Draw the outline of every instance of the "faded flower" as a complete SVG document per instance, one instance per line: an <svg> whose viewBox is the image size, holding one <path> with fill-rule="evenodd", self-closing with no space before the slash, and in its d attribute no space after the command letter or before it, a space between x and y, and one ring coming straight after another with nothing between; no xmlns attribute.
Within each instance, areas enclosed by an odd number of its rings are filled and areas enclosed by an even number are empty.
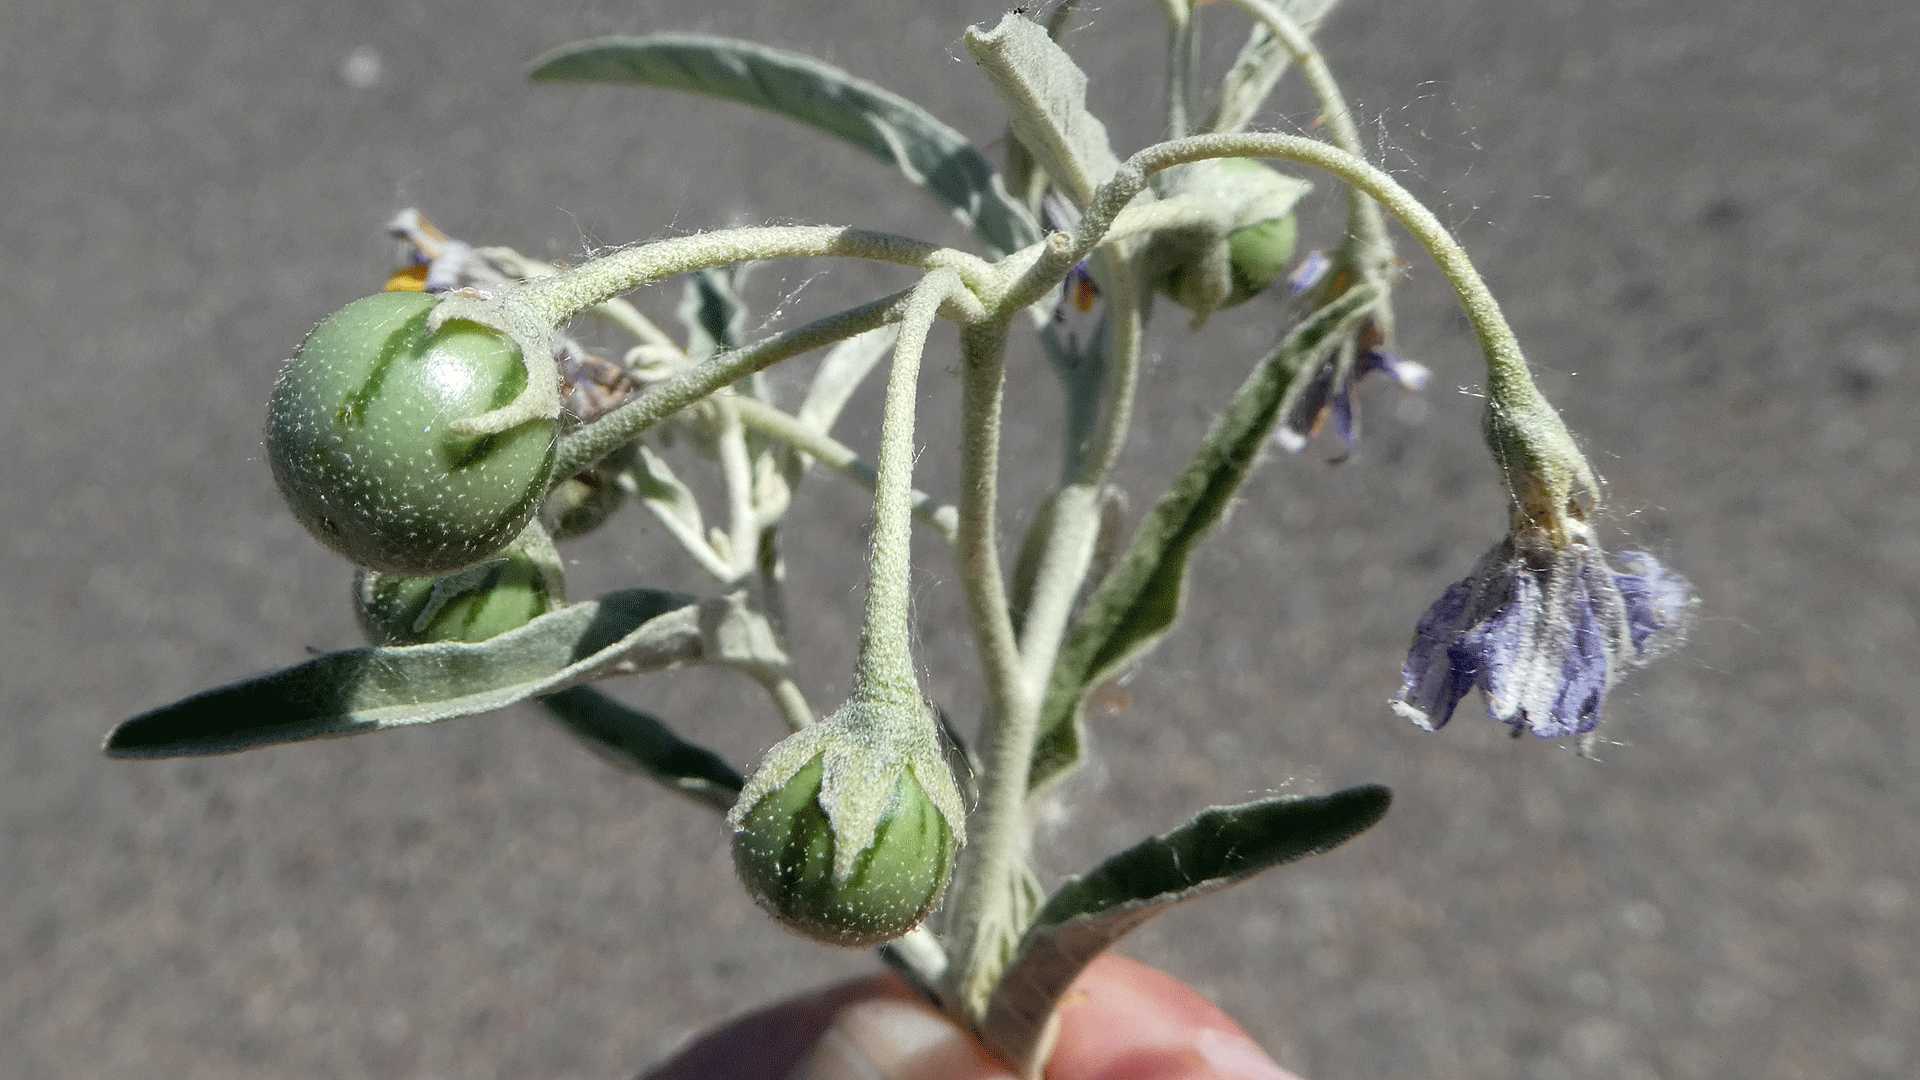
<svg viewBox="0 0 1920 1080"><path fill-rule="evenodd" d="M1482 690L1491 717L1544 738L1584 734L1598 724L1607 692L1628 668L1645 662L1679 637L1691 602L1689 585L1648 554L1628 552L1620 555L1623 571L1611 568L1603 551L1584 535L1559 548L1532 530L1508 536L1484 556L1468 577L1450 586L1419 620L1403 671L1403 685L1392 704L1395 711L1430 731L1445 725L1464 694L1477 685Z"/></svg>
<svg viewBox="0 0 1920 1080"><path fill-rule="evenodd" d="M1431 375L1426 366L1401 356L1390 347L1391 312L1382 289L1379 299L1358 315L1352 325L1295 376L1301 389L1289 394L1275 438L1290 453L1301 453L1330 417L1344 448L1338 460L1342 460L1356 448L1361 433L1354 389L1360 380L1377 371L1407 391L1423 390ZM1318 251L1309 253L1288 279L1293 296L1313 293L1308 305L1316 309L1348 292L1363 277L1349 268L1337 268L1335 261Z"/></svg>

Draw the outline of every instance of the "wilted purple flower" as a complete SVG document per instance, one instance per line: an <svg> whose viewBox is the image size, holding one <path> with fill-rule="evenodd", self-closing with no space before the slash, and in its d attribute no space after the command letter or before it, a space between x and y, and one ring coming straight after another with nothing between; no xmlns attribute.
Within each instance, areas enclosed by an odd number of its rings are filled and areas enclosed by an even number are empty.
<svg viewBox="0 0 1920 1080"><path fill-rule="evenodd" d="M1428 367L1402 357L1385 346L1383 333L1377 322L1368 317L1349 338L1325 353L1318 362L1295 376L1307 380L1299 391L1290 395L1274 438L1285 449L1295 454L1305 450L1313 436L1330 416L1345 448L1342 459L1357 446L1360 430L1354 391L1357 383L1371 372L1380 372L1408 391L1422 390L1431 376Z"/></svg>
<svg viewBox="0 0 1920 1080"><path fill-rule="evenodd" d="M1395 711L1430 731L1443 727L1466 692L1478 685L1491 717L1544 738L1590 732L1599 721L1607 691L1628 667L1644 663L1679 634L1691 599L1689 585L1645 553L1622 553L1623 572L1611 569L1602 550L1580 538L1561 548L1532 532L1506 538L1483 557L1468 577L1450 586L1419 621L1403 671L1403 685L1392 704Z"/></svg>

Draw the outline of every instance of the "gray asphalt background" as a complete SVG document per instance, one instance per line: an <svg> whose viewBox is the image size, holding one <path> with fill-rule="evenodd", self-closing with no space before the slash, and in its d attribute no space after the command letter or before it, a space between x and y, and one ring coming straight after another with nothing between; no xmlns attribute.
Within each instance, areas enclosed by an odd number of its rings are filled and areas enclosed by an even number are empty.
<svg viewBox="0 0 1920 1080"><path fill-rule="evenodd" d="M1912 428L1919 401L1915 54L1920 16L1910 4L1348 1L1321 37L1386 162L1460 230L1610 486L1608 543L1651 549L1694 578L1705 606L1689 646L1615 695L1599 764L1550 743L1509 740L1473 706L1436 737L1386 712L1413 620L1499 534L1502 501L1475 435L1477 360L1436 273L1414 253L1401 305L1404 351L1438 369L1424 398L1370 386L1366 445L1346 466L1276 454L1197 565L1191 619L1133 680L1131 708L1099 720L1098 759L1049 818L1045 864L1057 876L1211 803L1380 780L1398 793L1387 822L1355 844L1165 918L1126 946L1213 994L1288 1065L1313 1078L1886 1078L1920 1070L1920 738L1920 505ZM998 18L997 3L240 3L0 3L0 311L7 392L0 396L0 1076L16 1078L626 1077L719 1018L872 965L785 937L738 892L713 817L585 755L527 710L400 733L183 763L108 763L95 750L111 722L193 691L354 643L343 566L304 536L277 500L260 454L261 407L279 362L319 317L378 286L392 263L383 220L409 203L458 235L550 255L751 220L855 223L962 242L936 207L857 155L740 108L656 93L526 85L521 65L540 50L592 33L680 28L754 37L822 55L923 102L986 145L1001 117L958 42L965 25ZM1262 300L1193 339L1162 317L1124 478L1143 507L1274 332L1277 306ZM811 636L798 650L817 703L844 692L858 606L864 498L823 476L796 515L791 566ZM1159 129L1157 4L1103 0L1076 39L1118 148L1143 146ZM776 732L770 710L729 677L694 671L633 685L641 700L745 766ZM950 569L922 544L922 651L929 689L963 718L975 715L974 673ZM576 596L621 584L695 582L660 534L634 513L573 551ZM1053 462L1054 385L1030 350L1016 356L1008 470L1016 527ZM758 308L806 318L904 281L878 269L792 263L759 275ZM925 484L950 492L955 403L950 330L936 340L923 415ZM1223 63L1245 23L1213 7L1210 62ZM1286 130L1311 117L1296 89L1267 119ZM877 410L866 396L845 431L870 446ZM372 86L344 74L356 48L378 54ZM677 286L639 298L668 320Z"/></svg>

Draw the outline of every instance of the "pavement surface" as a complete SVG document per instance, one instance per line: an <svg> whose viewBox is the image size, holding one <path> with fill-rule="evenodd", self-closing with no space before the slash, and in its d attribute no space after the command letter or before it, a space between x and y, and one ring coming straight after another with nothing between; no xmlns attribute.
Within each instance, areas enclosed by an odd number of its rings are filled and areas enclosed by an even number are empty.
<svg viewBox="0 0 1920 1080"><path fill-rule="evenodd" d="M1412 251L1400 305L1403 351L1437 369L1424 397L1369 386L1365 444L1346 465L1274 453L1196 566L1190 619L1129 683L1130 705L1098 719L1097 759L1049 813L1043 860L1053 879L1210 804L1378 780L1398 795L1387 821L1354 844L1167 916L1125 946L1201 986L1303 1076L1337 1078L1894 1079L1920 1070L1920 518L1916 80L1920 8L1883 1L1843 5L1347 1L1320 38L1382 159L1460 231L1609 485L1608 544L1650 549L1694 578L1703 606L1689 644L1614 695L1601 762L1506 733L1470 705L1437 736L1386 711L1413 621L1500 533L1503 501L1476 435L1478 362L1437 274ZM96 749L112 722L191 692L355 643L343 565L307 538L280 504L260 455L261 409L279 364L315 320L382 283L394 257L381 223L408 204L460 236L559 258L649 237L752 221L851 223L964 242L939 209L854 153L738 107L650 92L527 85L526 59L587 34L674 28L758 38L823 56L925 103L995 153L1001 115L959 44L965 25L998 19L997 4L614 2L253 4L234 0L108 5L0 3L0 313L7 387L0 409L0 1074L10 1078L628 1077L721 1017L873 965L782 934L739 892L713 815L600 763L526 709L396 734L173 763L107 762ZM1163 316L1122 480L1145 507L1275 330L1278 304L1261 300L1192 336ZM820 703L844 693L858 605L865 499L826 476L810 482L789 534L806 690ZM1076 36L1098 109L1124 152L1160 130L1157 4L1104 0ZM651 678L624 690L745 766L776 734L773 713L738 681L698 670ZM962 718L976 716L975 671L950 566L923 543L919 614L928 689ZM698 583L661 533L634 512L570 551L575 596L622 585ZM1030 348L1014 358L1007 480L1017 529L1054 462L1055 388ZM757 311L807 318L904 283L882 270L801 263L756 277ZM950 335L929 354L923 484L951 493L955 403ZM1246 24L1223 5L1206 9L1210 71L1225 63ZM1266 117L1283 131L1312 119L1297 86ZM870 446L878 408L864 395L843 434ZM670 320L677 287L638 297Z"/></svg>

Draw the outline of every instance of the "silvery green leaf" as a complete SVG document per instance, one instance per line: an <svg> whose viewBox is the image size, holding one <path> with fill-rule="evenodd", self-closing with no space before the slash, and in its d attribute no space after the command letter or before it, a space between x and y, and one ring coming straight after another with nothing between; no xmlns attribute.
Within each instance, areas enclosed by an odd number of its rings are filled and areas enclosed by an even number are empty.
<svg viewBox="0 0 1920 1080"><path fill-rule="evenodd" d="M1114 175L1119 165L1103 124L1085 109L1086 76L1042 27L1017 12L1009 12L991 32L969 27L964 39L969 52L1010 111L1014 134L1076 206L1084 207L1096 187Z"/></svg>
<svg viewBox="0 0 1920 1080"><path fill-rule="evenodd" d="M596 754L617 767L650 777L722 812L730 809L745 779L714 752L683 740L658 718L624 704L589 686L577 686L540 697L540 702L556 722Z"/></svg>
<svg viewBox="0 0 1920 1080"><path fill-rule="evenodd" d="M843 340L827 353L815 375L806 397L795 415L802 422L822 432L830 432L852 394L892 347L898 336L898 324L888 324Z"/></svg>
<svg viewBox="0 0 1920 1080"><path fill-rule="evenodd" d="M697 270L689 276L676 313L686 327L688 335L687 355L697 360L706 358L718 352L737 347L745 338L748 311L735 290L744 277L744 266Z"/></svg>
<svg viewBox="0 0 1920 1080"><path fill-rule="evenodd" d="M1175 831L1141 842L1060 888L1041 909L989 1001L981 1031L985 1042L1028 1075L1036 1075L1037 1058L1047 1050L1049 1023L1060 1000L1085 967L1124 936L1172 906L1226 888L1266 870L1332 849L1375 824L1386 813L1391 797L1387 788L1365 784L1324 796L1274 798L1238 806L1209 809Z"/></svg>
<svg viewBox="0 0 1920 1080"><path fill-rule="evenodd" d="M759 678L785 676L789 670L789 661L766 617L737 599L703 601L699 615L702 648L700 657L704 662L725 666Z"/></svg>
<svg viewBox="0 0 1920 1080"><path fill-rule="evenodd" d="M1271 435L1296 372L1369 308L1376 296L1373 288L1359 285L1296 325L1260 363L1216 420L1201 447L1161 500L1142 522L1113 572L1095 589L1062 648L1043 701L1031 780L1036 788L1064 774L1079 760L1086 696L1163 639L1178 616L1183 597L1184 575L1189 556L1229 507Z"/></svg>
<svg viewBox="0 0 1920 1080"><path fill-rule="evenodd" d="M625 83L692 92L766 109L837 137L898 170L910 182L939 199L997 255L1012 252L1040 240L1041 232L1031 215L1011 197L990 164L962 135L911 101L815 58L754 43L701 34L666 33L649 35L604 37L566 45L535 60L530 74L536 80Z"/></svg>
<svg viewBox="0 0 1920 1080"><path fill-rule="evenodd" d="M632 474L637 489L636 494L682 544L694 543L705 546L703 517L696 497L689 487L677 477L665 460L647 446L640 445Z"/></svg>
<svg viewBox="0 0 1920 1080"><path fill-rule="evenodd" d="M435 643L408 647L358 648L328 654L283 670L205 692L123 722L109 736L103 749L111 757L150 758L223 753L259 746L360 733L476 715L607 675L651 671L704 658L703 603L690 596L651 590L629 590L564 608L482 643Z"/></svg>
<svg viewBox="0 0 1920 1080"><path fill-rule="evenodd" d="M1262 22L1256 20L1238 57L1223 79L1215 111L1205 130L1215 132L1236 132L1246 130L1292 62L1292 55ZM1271 0L1279 9L1309 34L1320 25L1337 0Z"/></svg>

